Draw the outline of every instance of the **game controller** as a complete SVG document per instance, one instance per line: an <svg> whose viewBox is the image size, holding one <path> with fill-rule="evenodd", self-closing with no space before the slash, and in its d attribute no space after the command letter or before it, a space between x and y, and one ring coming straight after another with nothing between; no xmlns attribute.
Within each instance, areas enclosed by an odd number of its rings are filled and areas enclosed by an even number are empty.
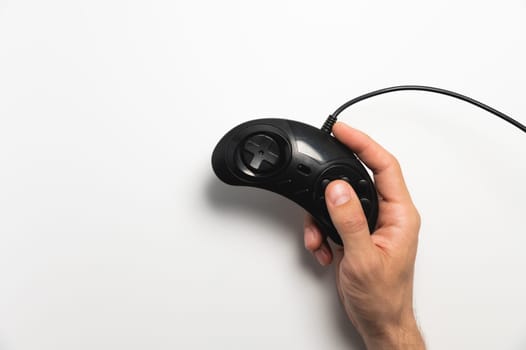
<svg viewBox="0 0 526 350"><path fill-rule="evenodd" d="M371 233L373 233L379 213L377 193L373 182L365 168L352 151L330 135L339 114L352 105L368 98L396 91L413 90L430 92L449 96L469 103L487 111L525 132L526 126L494 108L461 94L440 88L416 85L403 85L381 89L364 94L346 102L327 118L321 129L296 121L284 119L257 119L239 125L231 130L221 139L213 152L212 159L213 170L222 181L230 185L247 186L265 189L279 194L297 203L310 213L325 236L329 236L335 243L342 245L342 241L329 216L324 197L326 187L333 180L340 179L349 183L359 197Z"/></svg>
<svg viewBox="0 0 526 350"><path fill-rule="evenodd" d="M365 168L352 151L332 136L312 126L296 121L284 119L256 119L237 126L228 132L219 142L212 155L212 165L216 175L224 182L231 185L247 186L265 189L279 194L297 203L311 214L323 233L328 236L336 243L342 245L342 241L330 218L325 202L325 189L331 181L338 179L348 182L358 195L371 232L374 230L378 214L378 196L373 182Z"/></svg>

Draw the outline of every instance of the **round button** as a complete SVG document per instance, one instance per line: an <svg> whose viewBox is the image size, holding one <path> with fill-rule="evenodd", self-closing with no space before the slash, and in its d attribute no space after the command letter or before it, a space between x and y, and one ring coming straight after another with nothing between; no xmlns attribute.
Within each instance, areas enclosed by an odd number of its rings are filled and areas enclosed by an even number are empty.
<svg viewBox="0 0 526 350"><path fill-rule="evenodd" d="M242 147L241 157L244 164L256 173L265 173L273 171L279 166L281 153L278 142L272 137L266 134L255 134L248 137Z"/></svg>
<svg viewBox="0 0 526 350"><path fill-rule="evenodd" d="M331 180L324 178L326 179L323 179L321 183L323 193L324 191L325 193L325 190L328 185L331 181Z"/></svg>
<svg viewBox="0 0 526 350"><path fill-rule="evenodd" d="M360 198L360 200L362 207L364 211L368 211L370 208L371 203L369 199L367 198Z"/></svg>
<svg viewBox="0 0 526 350"><path fill-rule="evenodd" d="M360 186L364 188L367 188L369 184L369 182L367 180L363 179L362 179L358 181L359 186Z"/></svg>
<svg viewBox="0 0 526 350"><path fill-rule="evenodd" d="M349 177L345 176L340 176L340 179L350 184L351 184L351 181Z"/></svg>

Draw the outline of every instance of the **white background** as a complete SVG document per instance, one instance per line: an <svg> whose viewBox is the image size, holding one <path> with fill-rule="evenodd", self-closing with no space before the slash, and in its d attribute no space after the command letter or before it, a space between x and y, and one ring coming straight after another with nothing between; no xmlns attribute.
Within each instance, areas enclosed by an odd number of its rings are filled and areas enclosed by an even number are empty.
<svg viewBox="0 0 526 350"><path fill-rule="evenodd" d="M462 92L496 107L525 123L526 1L108 1L0 1L0 350L52 349L361 349L363 345L341 310L336 296L332 269L320 269L302 246L302 209L270 192L225 186L214 177L210 164L211 151L220 137L233 126L255 117L287 117L318 126L343 101L378 87L411 83L433 85ZM524 217L526 213L526 137L521 131L487 113L453 99L425 93L403 92L365 101L342 114L340 118L370 134L399 158L415 201L423 218L415 284L415 303L418 320L430 349L526 349L526 266Z"/></svg>

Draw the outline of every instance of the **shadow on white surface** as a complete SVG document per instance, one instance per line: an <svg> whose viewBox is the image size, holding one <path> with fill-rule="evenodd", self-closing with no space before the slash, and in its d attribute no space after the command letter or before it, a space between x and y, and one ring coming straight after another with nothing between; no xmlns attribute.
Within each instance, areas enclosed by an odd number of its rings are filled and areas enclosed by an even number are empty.
<svg viewBox="0 0 526 350"><path fill-rule="evenodd" d="M306 271L322 284L326 295L328 313L333 316L334 322L332 326L341 337L341 341L348 349L365 349L362 339L352 324L348 319L339 301L335 287L335 278L333 268L322 268L304 247L302 237L296 237L303 235L303 219L306 212L295 203L277 194L264 190L247 187L241 187L225 185L212 175L204 188L207 201L215 210L224 211L236 211L239 217L259 215L267 218L283 227L285 231L290 232L286 239L293 239L297 243L299 263L300 267Z"/></svg>

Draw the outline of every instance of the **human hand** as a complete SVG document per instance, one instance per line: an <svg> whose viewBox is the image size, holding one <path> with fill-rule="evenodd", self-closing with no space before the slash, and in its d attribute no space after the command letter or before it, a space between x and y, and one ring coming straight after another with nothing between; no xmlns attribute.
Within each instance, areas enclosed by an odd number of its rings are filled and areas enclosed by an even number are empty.
<svg viewBox="0 0 526 350"><path fill-rule="evenodd" d="M304 239L306 248L312 252L321 265L327 266L335 259L337 289L342 303L349 318L363 338L368 349L424 349L425 346L417 326L413 310L413 279L420 221L420 217L412 201L404 181L400 167L396 158L365 134L340 122L333 127L333 132L336 138L355 152L365 165L373 171L375 182L379 197L379 215L376 228L371 236L359 199L350 185L340 180L333 181L326 188L325 196L330 216L344 243L344 247L336 247L332 249L310 216L305 219Z"/></svg>

